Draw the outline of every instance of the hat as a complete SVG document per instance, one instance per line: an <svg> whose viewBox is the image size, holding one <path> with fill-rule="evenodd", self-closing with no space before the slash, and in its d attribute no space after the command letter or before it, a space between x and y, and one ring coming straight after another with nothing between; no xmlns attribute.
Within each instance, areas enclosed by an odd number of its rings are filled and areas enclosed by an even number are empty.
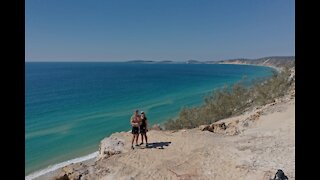
<svg viewBox="0 0 320 180"><path fill-rule="evenodd" d="M144 111L141 111L141 114L144 114Z"/></svg>

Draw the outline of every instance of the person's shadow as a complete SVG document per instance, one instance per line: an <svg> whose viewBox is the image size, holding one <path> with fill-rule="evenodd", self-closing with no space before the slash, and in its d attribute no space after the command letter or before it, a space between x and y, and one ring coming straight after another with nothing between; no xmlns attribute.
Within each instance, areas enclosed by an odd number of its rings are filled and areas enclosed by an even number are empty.
<svg viewBox="0 0 320 180"><path fill-rule="evenodd" d="M164 146L168 146L172 143L170 142L155 142L153 143L148 143L148 147L147 145L146 148L153 148L164 149Z"/></svg>

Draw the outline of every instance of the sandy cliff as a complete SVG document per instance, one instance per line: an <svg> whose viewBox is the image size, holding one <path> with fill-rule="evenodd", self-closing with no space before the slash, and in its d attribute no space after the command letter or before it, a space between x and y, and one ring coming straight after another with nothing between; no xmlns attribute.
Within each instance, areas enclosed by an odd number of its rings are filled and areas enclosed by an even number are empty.
<svg viewBox="0 0 320 180"><path fill-rule="evenodd" d="M295 179L295 106L294 89L289 95L274 102L261 107L257 107L241 115L219 121L211 125L205 125L194 129L174 131L160 131L152 130L148 132L149 141L151 144L149 148L142 146L133 150L130 149L131 143L131 134L127 132L115 133L101 141L100 152L97 158L90 161L69 165L54 172L38 178L39 179L55 178L86 179L220 179L268 179L273 177L277 169L282 169L290 179Z"/></svg>

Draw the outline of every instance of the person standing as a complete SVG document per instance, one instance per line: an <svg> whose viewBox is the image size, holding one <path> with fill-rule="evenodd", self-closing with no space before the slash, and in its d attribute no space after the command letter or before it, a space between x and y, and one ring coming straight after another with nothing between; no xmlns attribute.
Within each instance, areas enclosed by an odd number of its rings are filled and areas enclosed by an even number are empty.
<svg viewBox="0 0 320 180"><path fill-rule="evenodd" d="M144 143L144 138L145 136L146 148L148 145L147 134L146 134L148 130L148 125L147 118L145 114L145 112L141 111L141 122L140 127L141 141L142 141L140 145L144 144L143 141Z"/></svg>
<svg viewBox="0 0 320 180"><path fill-rule="evenodd" d="M135 139L136 141L136 146L138 146L138 142L139 130L140 121L139 112L137 109L135 112L134 110L134 114L131 117L130 121L132 128L132 133L133 135L132 140L132 144L131 148L134 149L133 144Z"/></svg>

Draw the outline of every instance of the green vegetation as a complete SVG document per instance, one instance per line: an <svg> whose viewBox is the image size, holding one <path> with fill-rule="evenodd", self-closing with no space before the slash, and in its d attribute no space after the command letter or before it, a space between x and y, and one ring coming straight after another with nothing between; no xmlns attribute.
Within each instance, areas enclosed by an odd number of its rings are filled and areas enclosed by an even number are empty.
<svg viewBox="0 0 320 180"><path fill-rule="evenodd" d="M251 87L246 87L242 81L235 84L231 87L225 87L216 91L215 91L204 99L204 103L201 107L183 108L180 112L178 119L171 119L165 122L165 129L169 130L187 128L194 128L204 124L210 124L219 120L233 116L238 115L242 113L249 108L259 105L264 105L268 103L272 102L276 99L286 94L293 80L290 80L290 72L288 68L279 73L274 73L269 79L265 80L256 80Z"/></svg>

